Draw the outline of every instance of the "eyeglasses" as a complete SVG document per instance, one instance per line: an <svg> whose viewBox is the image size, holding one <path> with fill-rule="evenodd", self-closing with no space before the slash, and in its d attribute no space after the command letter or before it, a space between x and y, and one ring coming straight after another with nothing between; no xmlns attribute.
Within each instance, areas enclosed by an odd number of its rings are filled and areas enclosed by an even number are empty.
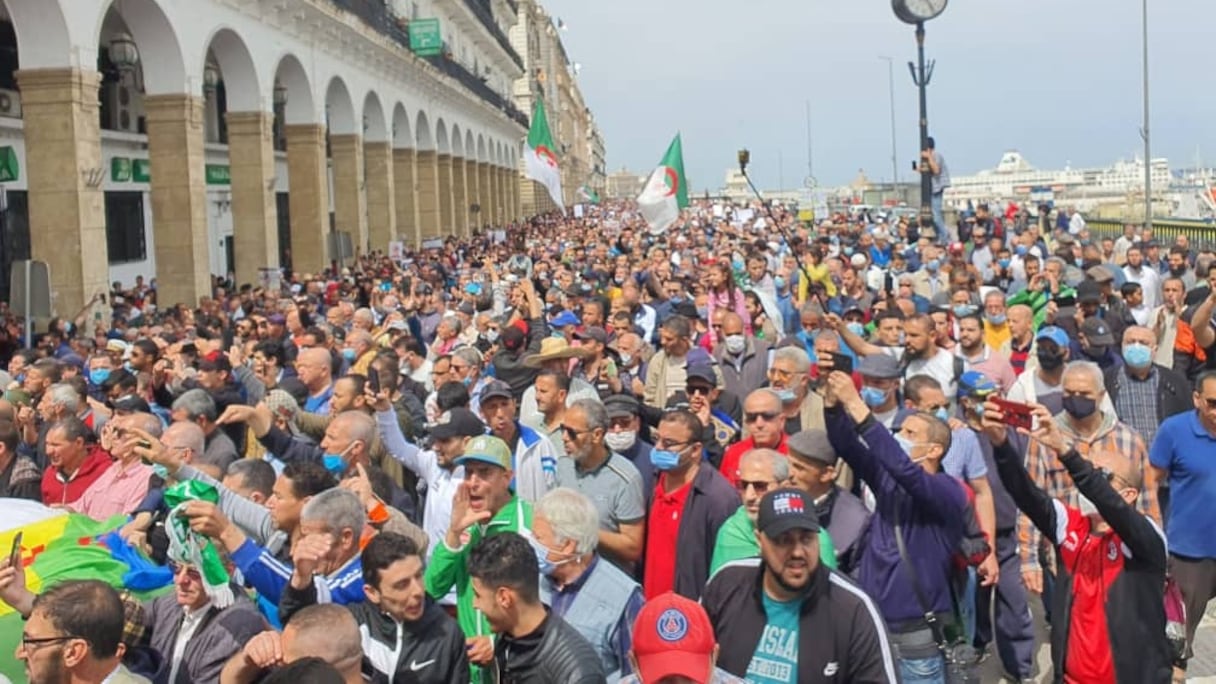
<svg viewBox="0 0 1216 684"><path fill-rule="evenodd" d="M768 374L770 378L775 378L782 381L787 381L796 376L794 372L773 367L768 370Z"/></svg>
<svg viewBox="0 0 1216 684"><path fill-rule="evenodd" d="M781 414L779 411L765 411L763 412L745 412L744 417L746 423L754 423L761 419L767 422L775 421Z"/></svg>
<svg viewBox="0 0 1216 684"><path fill-rule="evenodd" d="M736 489L741 494L746 493L749 488L754 489L757 494L763 495L775 484L768 481L757 481L739 480L736 484Z"/></svg>
<svg viewBox="0 0 1216 684"><path fill-rule="evenodd" d="M589 433L592 430L579 430L563 424L559 427L567 437L572 440L576 440L580 435Z"/></svg>
<svg viewBox="0 0 1216 684"><path fill-rule="evenodd" d="M1126 480L1113 471L1104 467L1099 467L1097 470L1105 480L1113 485L1116 479L1122 482L1126 485L1129 485Z"/></svg>
<svg viewBox="0 0 1216 684"><path fill-rule="evenodd" d="M32 638L23 634L20 643L23 651L28 653L34 651L38 647L49 644L81 638L73 635L58 636L52 637Z"/></svg>
<svg viewBox="0 0 1216 684"><path fill-rule="evenodd" d="M681 449L689 445L692 441L675 442L659 438L654 445L660 449L666 450Z"/></svg>
<svg viewBox="0 0 1216 684"><path fill-rule="evenodd" d="M707 396L712 390L712 388L701 385L690 385L686 387L686 394L690 396L697 395Z"/></svg>

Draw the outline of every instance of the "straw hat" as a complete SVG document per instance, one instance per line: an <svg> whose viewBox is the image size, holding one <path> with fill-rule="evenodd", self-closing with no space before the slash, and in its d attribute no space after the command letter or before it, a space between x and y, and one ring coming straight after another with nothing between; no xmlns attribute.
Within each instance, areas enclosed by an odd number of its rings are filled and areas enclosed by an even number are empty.
<svg viewBox="0 0 1216 684"><path fill-rule="evenodd" d="M523 362L525 366L533 368L539 367L548 361L558 359L583 358L587 357L587 350L580 347L572 347L565 338L547 337L542 342L540 352L526 357Z"/></svg>

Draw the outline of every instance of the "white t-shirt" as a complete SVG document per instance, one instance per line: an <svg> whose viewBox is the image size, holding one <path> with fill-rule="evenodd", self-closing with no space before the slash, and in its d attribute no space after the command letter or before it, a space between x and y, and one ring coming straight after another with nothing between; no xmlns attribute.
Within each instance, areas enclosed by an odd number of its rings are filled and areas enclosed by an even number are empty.
<svg viewBox="0 0 1216 684"><path fill-rule="evenodd" d="M952 400L957 394L957 381L954 370L955 366L954 355L948 351L939 347L936 354L928 359L915 359L910 361L906 368L904 379L919 375L927 375L937 380L940 384L945 395Z"/></svg>

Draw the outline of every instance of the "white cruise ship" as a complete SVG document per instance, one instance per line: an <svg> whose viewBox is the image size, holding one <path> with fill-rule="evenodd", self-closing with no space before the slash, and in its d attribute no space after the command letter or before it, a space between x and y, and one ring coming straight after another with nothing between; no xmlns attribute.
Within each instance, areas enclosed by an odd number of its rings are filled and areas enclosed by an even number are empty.
<svg viewBox="0 0 1216 684"><path fill-rule="evenodd" d="M1123 199L1130 193L1144 191L1144 163L1142 159L1121 160L1105 168L1049 170L1035 169L1017 150L1006 151L996 168L965 176L952 176L952 185L945 193L946 204L962 208L969 201L973 203L986 202L1003 204L1011 200L1021 203L1051 199L1060 202L1074 203L1083 208L1114 199ZM1156 157L1152 162L1152 180L1154 188L1164 192L1175 182L1166 159Z"/></svg>

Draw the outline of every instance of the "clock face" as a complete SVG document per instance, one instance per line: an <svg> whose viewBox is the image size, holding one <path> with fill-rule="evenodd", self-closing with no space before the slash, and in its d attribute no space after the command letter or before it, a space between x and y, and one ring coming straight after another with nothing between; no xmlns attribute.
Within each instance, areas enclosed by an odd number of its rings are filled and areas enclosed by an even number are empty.
<svg viewBox="0 0 1216 684"><path fill-rule="evenodd" d="M908 23L916 23L926 21L934 18L943 12L947 4L947 0L893 0L893 9L900 19Z"/></svg>

